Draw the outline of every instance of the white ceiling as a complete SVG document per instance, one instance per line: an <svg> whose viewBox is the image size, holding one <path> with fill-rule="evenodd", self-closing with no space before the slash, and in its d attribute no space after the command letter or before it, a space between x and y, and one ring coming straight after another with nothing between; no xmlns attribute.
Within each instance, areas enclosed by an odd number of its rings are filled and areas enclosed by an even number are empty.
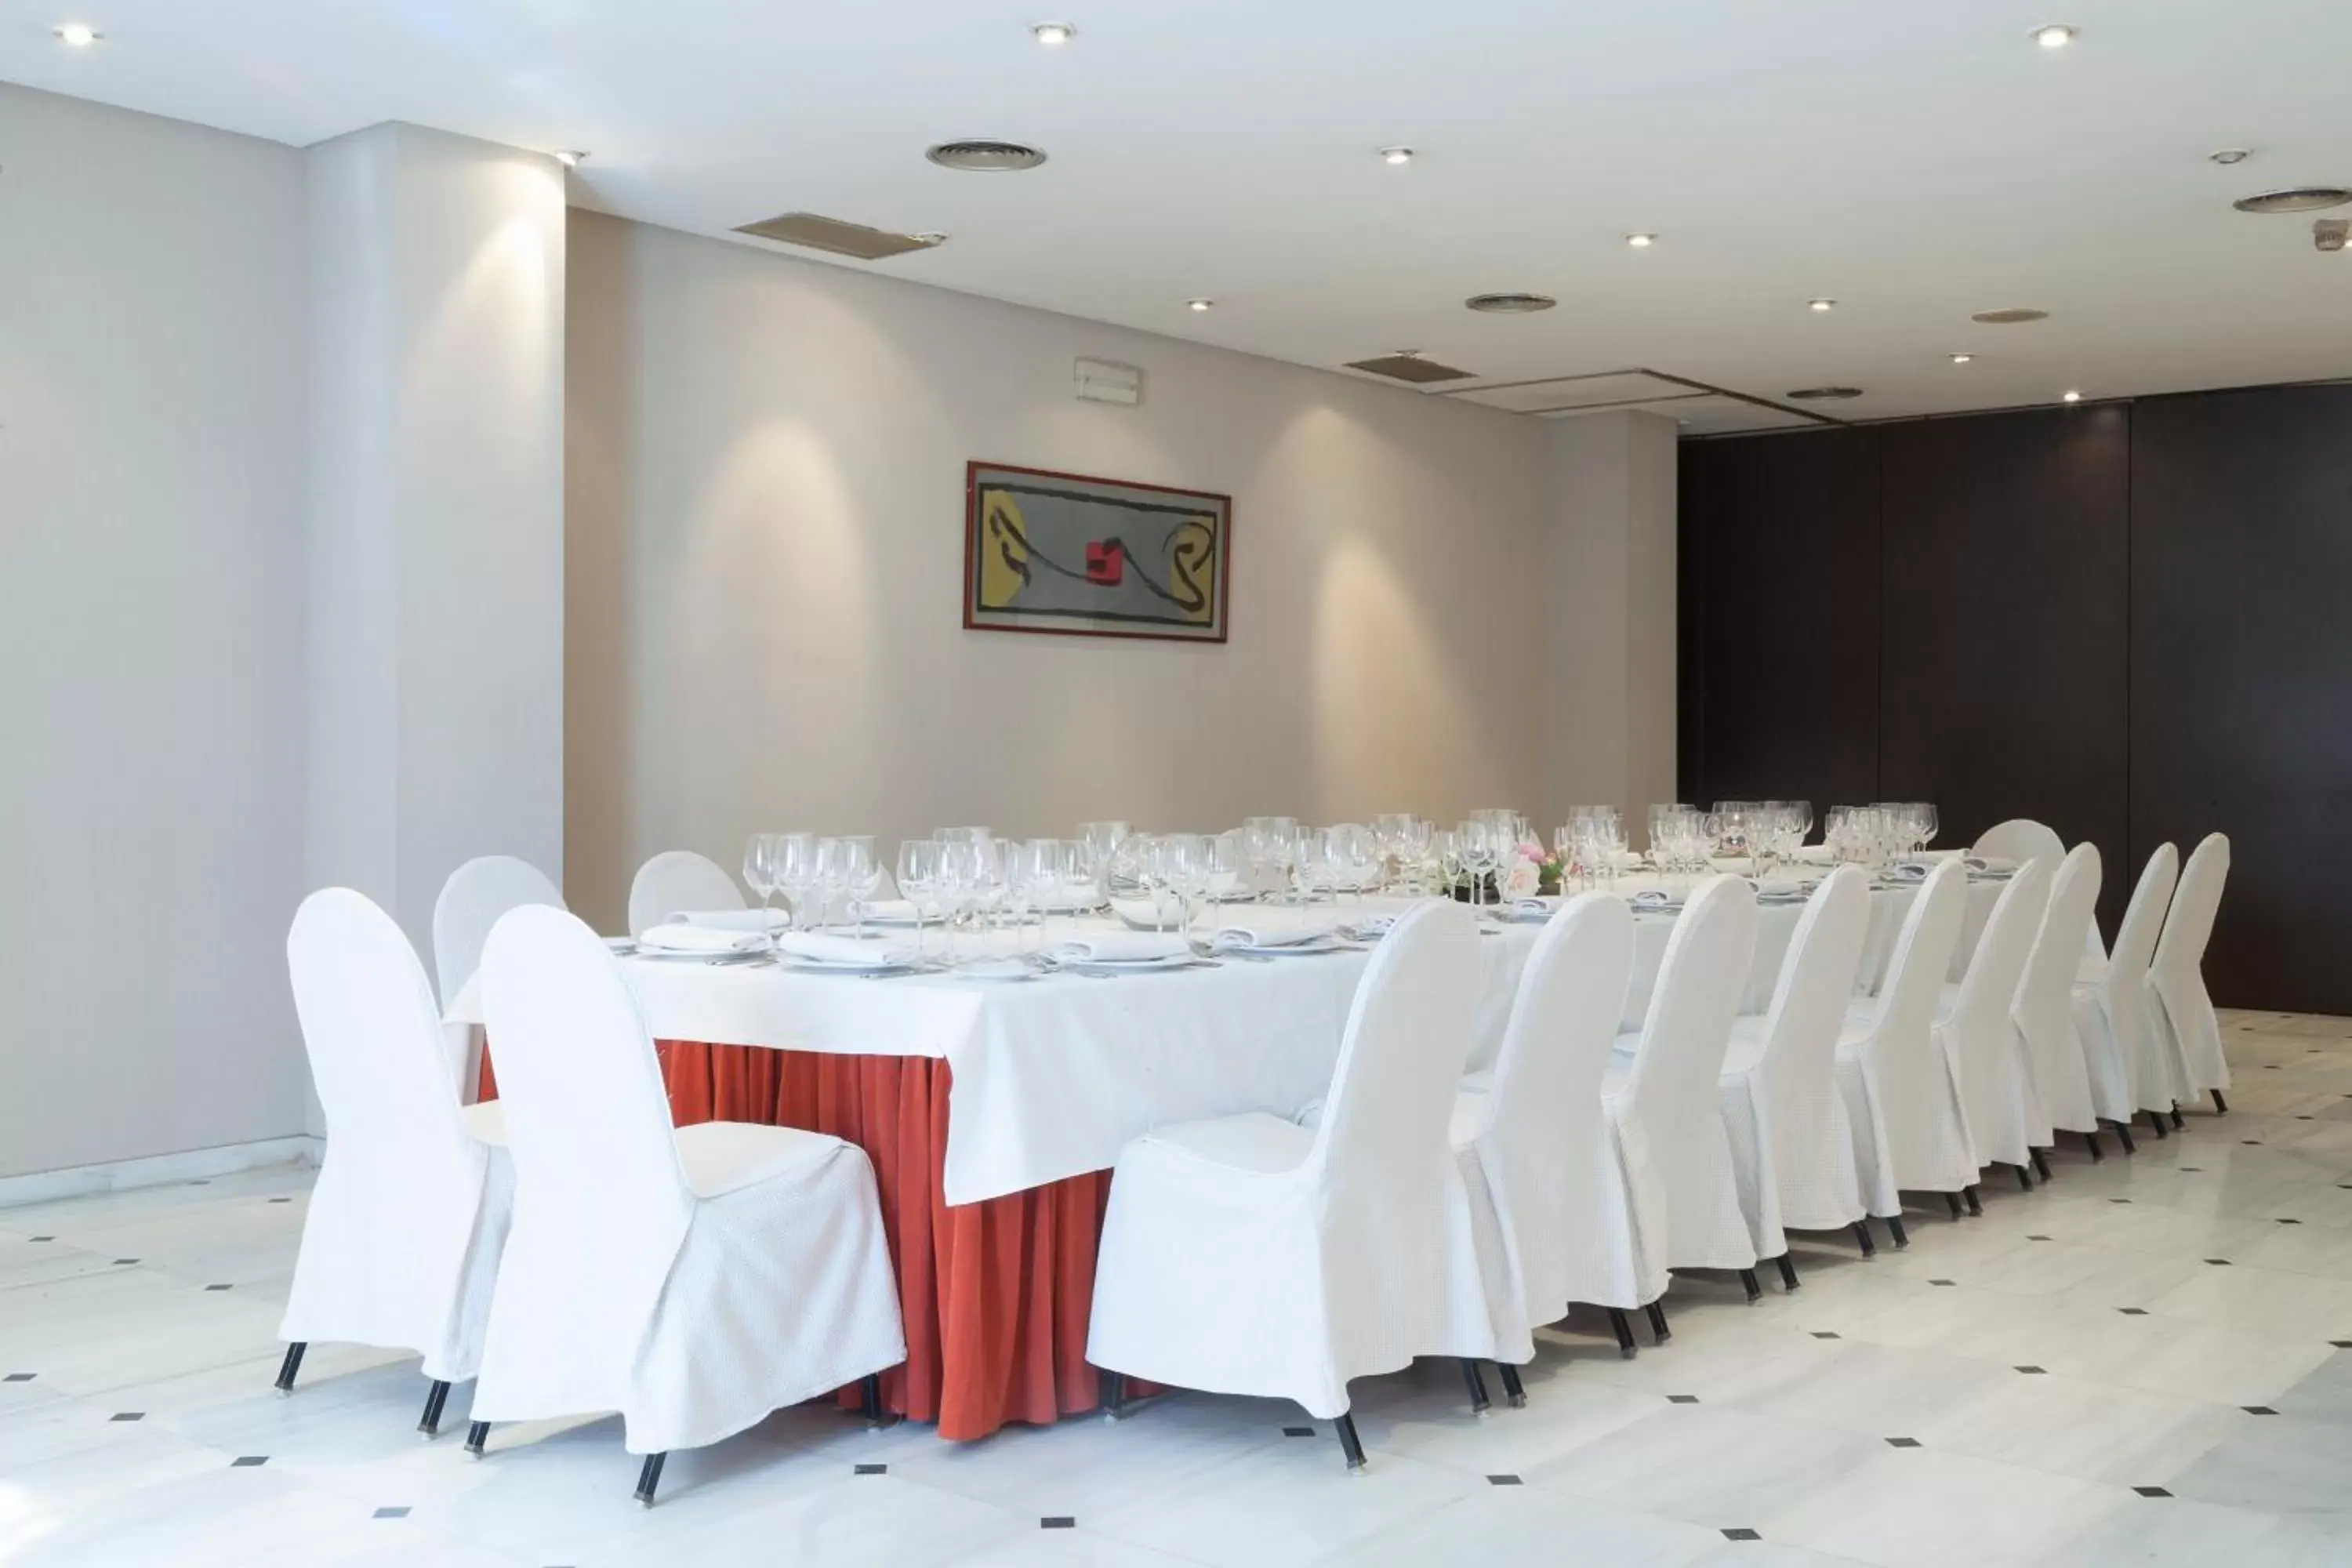
<svg viewBox="0 0 2352 1568"><path fill-rule="evenodd" d="M1755 395L1842 382L1868 395L1823 410L1851 419L2047 402L2070 386L2095 397L2352 374L2352 254L2316 255L2308 217L2238 215L2231 198L2274 185L2352 182L2352 4L2336 0L872 0L837 5L701 0L16 0L0 17L0 78L299 144L398 119L530 147L591 149L574 199L629 216L711 235L793 208L952 238L936 250L856 267L1326 367L1407 347L1506 383L1649 369ZM1034 142L1052 161L1025 174L956 174L924 162L926 144L971 135ZM1557 295L1559 309L1528 317L1471 315L1465 296L1504 289ZM2053 313L2034 327L1978 327L1971 311L2021 304ZM101 27L103 43L77 52L49 36L67 19ZM2082 27L2072 48L2043 51L2028 30L2051 20ZM1080 29L1059 51L1034 45L1028 25L1052 17ZM1402 142L1422 156L1392 169L1374 151ZM2256 150L2234 169L2205 157L2231 144ZM1621 243L1636 228L1664 237L1647 252Z"/></svg>

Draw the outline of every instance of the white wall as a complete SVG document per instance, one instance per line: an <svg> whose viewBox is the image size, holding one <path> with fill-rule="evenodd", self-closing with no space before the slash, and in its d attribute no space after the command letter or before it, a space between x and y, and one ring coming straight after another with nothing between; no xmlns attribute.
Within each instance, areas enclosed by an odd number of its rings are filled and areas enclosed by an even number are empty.
<svg viewBox="0 0 2352 1568"><path fill-rule="evenodd" d="M733 866L747 831L799 827L898 837L959 822L1054 835L1104 815L1161 826L1223 827L1254 812L1327 821L1405 808L1448 819L1486 804L1545 812L1559 747L1625 744L1622 712L1590 738L1551 668L1600 656L1624 622L1559 621L1548 561L1562 520L1552 426L1317 372L576 212L572 216L568 394L567 897L593 919L616 923L634 867L663 847L694 847ZM1234 498L1230 644L1204 647L972 633L961 628L964 464L972 458L1224 492ZM1071 361L1082 353L1143 365L1147 400L1135 410L1075 401Z"/></svg>
<svg viewBox="0 0 2352 1568"><path fill-rule="evenodd" d="M284 970L283 932L302 889L302 155L281 146L0 84L0 1175L289 1134L301 1130L305 1079Z"/></svg>

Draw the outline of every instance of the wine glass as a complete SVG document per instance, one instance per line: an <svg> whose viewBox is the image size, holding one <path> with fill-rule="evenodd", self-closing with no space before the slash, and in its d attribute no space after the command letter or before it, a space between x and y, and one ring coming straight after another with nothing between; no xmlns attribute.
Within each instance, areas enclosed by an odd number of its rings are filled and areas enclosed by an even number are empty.
<svg viewBox="0 0 2352 1568"><path fill-rule="evenodd" d="M883 870L877 853L875 838L868 836L845 836L835 840L839 858L843 889L848 898L856 940L863 940L867 904L882 885Z"/></svg>
<svg viewBox="0 0 2352 1568"><path fill-rule="evenodd" d="M754 833L747 839L742 866L744 882L761 900L762 929L772 934L769 915L778 871L777 836L770 833Z"/></svg>
<svg viewBox="0 0 2352 1568"><path fill-rule="evenodd" d="M1475 909L1485 903L1485 873L1497 862L1496 837L1484 818L1487 814L1482 813L1459 824L1455 831L1457 850L1464 869L1470 877L1472 903Z"/></svg>
<svg viewBox="0 0 2352 1568"><path fill-rule="evenodd" d="M809 929L812 898L821 883L822 870L821 839L814 833L795 832L778 836L780 858L777 884L786 899L793 930Z"/></svg>
<svg viewBox="0 0 2352 1568"><path fill-rule="evenodd" d="M832 836L819 839L817 889L820 900L817 911L817 925L821 927L832 923L833 909L845 893L848 880L848 869L841 840Z"/></svg>
<svg viewBox="0 0 2352 1568"><path fill-rule="evenodd" d="M922 955L925 907L937 890L940 847L934 839L903 841L899 847L897 867L897 879L901 893L908 899L916 912L918 959Z"/></svg>

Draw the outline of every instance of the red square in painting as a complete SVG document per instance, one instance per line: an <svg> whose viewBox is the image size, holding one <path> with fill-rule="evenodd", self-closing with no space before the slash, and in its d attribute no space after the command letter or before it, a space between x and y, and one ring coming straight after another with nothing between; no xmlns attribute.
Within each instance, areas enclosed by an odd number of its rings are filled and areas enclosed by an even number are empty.
<svg viewBox="0 0 2352 1568"><path fill-rule="evenodd" d="M1085 577L1090 584L1115 587L1121 583L1123 575L1123 547L1117 540L1089 542L1086 547Z"/></svg>

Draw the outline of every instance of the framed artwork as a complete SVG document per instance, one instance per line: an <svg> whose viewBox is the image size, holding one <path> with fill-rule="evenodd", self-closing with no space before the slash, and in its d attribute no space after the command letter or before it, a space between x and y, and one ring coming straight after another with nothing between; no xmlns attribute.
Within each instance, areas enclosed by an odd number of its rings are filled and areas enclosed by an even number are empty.
<svg viewBox="0 0 2352 1568"><path fill-rule="evenodd" d="M1232 500L1222 495L975 461L968 463L964 626L974 629L1222 643L1226 640Z"/></svg>

